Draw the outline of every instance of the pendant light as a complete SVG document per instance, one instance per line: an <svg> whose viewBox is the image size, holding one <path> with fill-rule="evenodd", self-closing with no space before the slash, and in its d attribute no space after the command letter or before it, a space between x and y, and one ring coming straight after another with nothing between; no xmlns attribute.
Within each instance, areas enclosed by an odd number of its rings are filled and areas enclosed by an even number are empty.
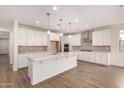
<svg viewBox="0 0 124 93"><path fill-rule="evenodd" d="M50 34L49 22L49 19L50 13L46 13L46 14L48 17L48 26L47 31L48 29L47 34Z"/></svg>
<svg viewBox="0 0 124 93"><path fill-rule="evenodd" d="M71 31L71 23L70 22L68 23L69 27L69 31ZM69 38L71 38L71 34L69 34Z"/></svg>
<svg viewBox="0 0 124 93"><path fill-rule="evenodd" d="M60 17L59 22L60 20L60 26L59 24L61 30L62 27L61 25L62 23L62 19ZM63 35L63 33L60 33L61 38Z"/></svg>

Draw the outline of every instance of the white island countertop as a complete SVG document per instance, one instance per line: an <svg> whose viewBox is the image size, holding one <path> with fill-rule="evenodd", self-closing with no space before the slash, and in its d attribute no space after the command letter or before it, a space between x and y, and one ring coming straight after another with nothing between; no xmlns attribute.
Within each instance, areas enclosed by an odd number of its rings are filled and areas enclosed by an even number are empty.
<svg viewBox="0 0 124 93"><path fill-rule="evenodd" d="M75 52L66 52L62 53L53 54L49 53L45 53L39 54L41 53L33 55L29 55L26 57L34 62L40 61L48 59L52 59L51 58L53 59L63 57L65 57L77 55Z"/></svg>

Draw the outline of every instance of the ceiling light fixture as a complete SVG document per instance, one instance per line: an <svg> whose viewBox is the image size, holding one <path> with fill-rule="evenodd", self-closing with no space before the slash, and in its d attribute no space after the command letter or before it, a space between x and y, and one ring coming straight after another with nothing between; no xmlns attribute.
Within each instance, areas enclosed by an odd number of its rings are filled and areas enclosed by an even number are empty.
<svg viewBox="0 0 124 93"><path fill-rule="evenodd" d="M69 31L71 31L71 23L70 22L68 23L69 27Z"/></svg>
<svg viewBox="0 0 124 93"><path fill-rule="evenodd" d="M47 34L50 34L50 31L48 29Z"/></svg>
<svg viewBox="0 0 124 93"><path fill-rule="evenodd" d="M48 29L47 34L50 34L49 22L49 19L50 13L46 13L46 14L48 17L48 26L47 31Z"/></svg>
<svg viewBox="0 0 124 93"><path fill-rule="evenodd" d="M57 6L53 6L53 10L57 11L58 10Z"/></svg>
<svg viewBox="0 0 124 93"><path fill-rule="evenodd" d="M71 35L69 35L69 38L71 38Z"/></svg>
<svg viewBox="0 0 124 93"><path fill-rule="evenodd" d="M63 33L60 33L61 38L63 35Z"/></svg>
<svg viewBox="0 0 124 93"><path fill-rule="evenodd" d="M41 22L37 21L35 22L38 24Z"/></svg>
<svg viewBox="0 0 124 93"><path fill-rule="evenodd" d="M79 21L79 19L75 19L75 22L78 23Z"/></svg>
<svg viewBox="0 0 124 93"><path fill-rule="evenodd" d="M63 21L60 17L59 22L60 20L60 24L57 25L62 29L62 21Z"/></svg>
<svg viewBox="0 0 124 93"><path fill-rule="evenodd" d="M60 29L61 24L57 24L56 29Z"/></svg>
<svg viewBox="0 0 124 93"><path fill-rule="evenodd" d="M71 23L70 22L68 23L69 27L69 31L71 31ZM69 38L71 38L71 35L69 35Z"/></svg>

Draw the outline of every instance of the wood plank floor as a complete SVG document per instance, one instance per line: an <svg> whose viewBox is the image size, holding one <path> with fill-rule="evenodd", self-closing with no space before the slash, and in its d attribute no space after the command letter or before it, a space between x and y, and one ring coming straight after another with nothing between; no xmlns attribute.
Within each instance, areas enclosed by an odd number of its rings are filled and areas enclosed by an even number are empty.
<svg viewBox="0 0 124 93"><path fill-rule="evenodd" d="M32 87L39 88L108 88L112 87L113 88L124 87L124 68L114 67L115 66L107 67L103 66L86 62L78 62L78 67L74 68L70 70L60 74L54 77L40 83L34 86L33 87L30 83L30 81L27 75L27 67L26 69L22 69L15 72L12 71L11 65L9 65L9 60L7 55L0 55L0 87L6 87L23 88L28 88Z"/></svg>

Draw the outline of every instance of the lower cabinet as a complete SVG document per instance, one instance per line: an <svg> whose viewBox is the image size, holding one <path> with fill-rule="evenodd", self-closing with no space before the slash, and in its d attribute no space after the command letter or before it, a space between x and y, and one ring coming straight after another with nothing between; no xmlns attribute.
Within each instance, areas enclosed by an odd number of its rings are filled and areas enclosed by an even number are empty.
<svg viewBox="0 0 124 93"><path fill-rule="evenodd" d="M18 68L23 68L28 66L28 61L25 55L20 55L22 54L18 55Z"/></svg>
<svg viewBox="0 0 124 93"><path fill-rule="evenodd" d="M105 65L109 66L110 64L110 53L106 52L80 52L78 55L78 60L86 61L99 64Z"/></svg>

